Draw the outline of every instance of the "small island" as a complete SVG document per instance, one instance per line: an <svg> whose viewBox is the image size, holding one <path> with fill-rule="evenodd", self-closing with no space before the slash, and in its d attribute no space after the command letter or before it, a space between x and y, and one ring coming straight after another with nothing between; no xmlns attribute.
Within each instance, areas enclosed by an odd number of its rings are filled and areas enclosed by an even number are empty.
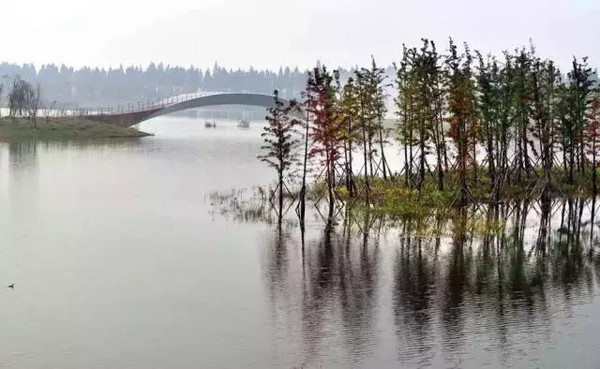
<svg viewBox="0 0 600 369"><path fill-rule="evenodd" d="M8 116L0 118L0 141L27 140L51 140L74 139L119 138L143 137L151 135L132 128L87 119L83 114L75 115L73 110L56 109L57 101L51 102L45 100L42 95L42 87L39 83L35 85L19 76L15 76L7 96L7 104ZM0 86L0 94L2 91L2 86Z"/></svg>
<svg viewBox="0 0 600 369"><path fill-rule="evenodd" d="M0 118L0 141L25 140L45 140L78 139L113 138L133 138L151 136L151 134L133 128L93 121L78 117L67 117L43 119L37 119L36 123L29 119L25 118L19 118L15 120L7 117Z"/></svg>
<svg viewBox="0 0 600 369"><path fill-rule="evenodd" d="M258 158L277 173L275 189L262 190L277 210L279 223L283 216L285 199L299 202L296 209L302 229L305 216L306 202L328 204L327 222L332 224L341 210L357 209L392 217L421 217L443 213L450 219L468 207L495 206L511 203L538 201L546 206L557 199L595 199L600 191L600 88L596 71L589 65L587 58L573 58L571 69L562 74L555 62L537 55L534 46L517 48L498 59L484 52L474 51L465 43L462 49L450 38L446 54L440 54L434 41L423 39L420 47L403 47L402 59L396 65L394 85L391 91L387 68L378 67L373 56L370 66L357 69L343 78L339 70L331 71L322 63L307 73L307 84L301 100L282 101L274 90L274 107L270 108L262 135L264 144ZM386 119L390 98L394 101L395 124ZM394 169L390 164L391 155L395 155L399 164ZM395 149L389 144L394 141L398 144Z"/></svg>

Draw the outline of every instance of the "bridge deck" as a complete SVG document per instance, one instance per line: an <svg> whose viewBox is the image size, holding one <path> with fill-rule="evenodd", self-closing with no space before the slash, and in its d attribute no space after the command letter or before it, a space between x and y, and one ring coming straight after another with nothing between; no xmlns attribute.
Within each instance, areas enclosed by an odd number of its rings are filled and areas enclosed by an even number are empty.
<svg viewBox="0 0 600 369"><path fill-rule="evenodd" d="M210 106L229 105L245 105L271 108L275 106L275 101L273 96L261 94L230 93L219 94L195 97L189 99L168 104L164 104L157 106L151 106L147 109L133 110L122 112L103 114L101 112L82 115L87 119L125 126L132 126L152 118L179 111ZM284 99L284 103L288 103Z"/></svg>

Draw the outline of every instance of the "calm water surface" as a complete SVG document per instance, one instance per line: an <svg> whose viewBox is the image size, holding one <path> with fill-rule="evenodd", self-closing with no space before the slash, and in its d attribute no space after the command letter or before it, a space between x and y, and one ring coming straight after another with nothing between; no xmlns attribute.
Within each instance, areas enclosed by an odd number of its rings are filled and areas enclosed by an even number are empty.
<svg viewBox="0 0 600 369"><path fill-rule="evenodd" d="M600 367L600 302L598 286L600 269L591 243L590 202L557 203L544 210L540 204L520 205L491 215L507 219L508 229L504 237L486 237L458 231L460 220L450 225L400 223L390 228L375 219L358 220L352 227L327 227L317 216L311 217L303 249L298 229L261 222L244 222L218 212L210 193L271 183L273 174L255 159L260 146L259 126L240 131L233 122L221 122L218 129L205 129L203 120L164 117L145 123L141 128L157 136L134 141L62 143L1 143L0 150L0 360L2 368L278 368L515 367ZM445 228L442 237L428 236L424 228ZM538 225L547 224L547 233L540 235ZM14 291L4 286L14 282ZM484 210L482 219L492 214Z"/></svg>

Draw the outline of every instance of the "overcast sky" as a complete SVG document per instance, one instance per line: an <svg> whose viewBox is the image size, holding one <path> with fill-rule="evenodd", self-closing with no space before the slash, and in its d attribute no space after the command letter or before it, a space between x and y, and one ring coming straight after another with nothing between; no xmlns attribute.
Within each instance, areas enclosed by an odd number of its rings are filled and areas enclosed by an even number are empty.
<svg viewBox="0 0 600 369"><path fill-rule="evenodd" d="M384 65L400 58L400 44L418 45L420 37L433 38L445 51L447 38L451 36L458 42L467 41L475 48L494 53L528 44L528 39L533 38L540 55L551 57L565 67L573 55L589 55L592 66L600 66L600 0L357 0L177 0L160 1L152 0L33 0L3 2L0 8L3 20L0 35L2 50L0 60L12 62L61 63L77 66L146 65L152 61L169 64L211 67L215 61L228 68L246 68L251 65L260 68L277 68L281 65L309 67L318 59L331 66L350 66L367 63L371 53Z"/></svg>

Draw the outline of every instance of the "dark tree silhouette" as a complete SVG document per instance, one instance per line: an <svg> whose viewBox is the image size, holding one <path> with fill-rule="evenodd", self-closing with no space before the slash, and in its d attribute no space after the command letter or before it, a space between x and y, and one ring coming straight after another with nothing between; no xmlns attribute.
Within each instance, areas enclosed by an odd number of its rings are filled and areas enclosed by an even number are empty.
<svg viewBox="0 0 600 369"><path fill-rule="evenodd" d="M313 72L309 74L306 93L306 102L311 121L312 121L310 133L312 140L312 144L309 154L312 158L316 158L324 169L325 177L327 185L330 215L331 215L334 208L336 179L336 170L335 165L341 157L341 152L343 145L342 131L339 116L336 111L335 95L335 91L332 85L333 77L324 66L315 68Z"/></svg>
<svg viewBox="0 0 600 369"><path fill-rule="evenodd" d="M266 117L268 124L264 127L264 131L261 135L264 140L264 145L260 148L264 151L258 158L276 170L277 174L278 182L277 188L279 201L279 216L281 219L283 206L284 189L285 185L284 181L284 177L297 160L296 153L297 146L299 142L295 133L297 125L300 123L292 114L298 109L297 101L293 100L288 104L284 103L279 97L279 92L275 89L274 94L275 107L269 109L269 113Z"/></svg>

